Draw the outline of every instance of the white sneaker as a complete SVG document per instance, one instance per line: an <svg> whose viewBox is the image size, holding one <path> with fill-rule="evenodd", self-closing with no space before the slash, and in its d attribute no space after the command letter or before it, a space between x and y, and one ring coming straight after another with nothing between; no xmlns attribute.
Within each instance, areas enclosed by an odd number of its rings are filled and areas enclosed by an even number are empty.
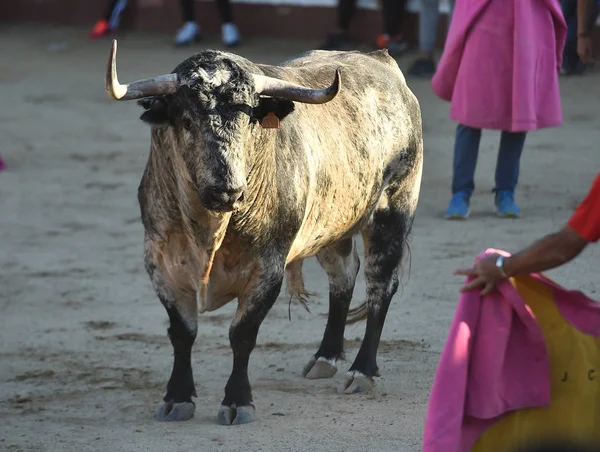
<svg viewBox="0 0 600 452"><path fill-rule="evenodd" d="M192 21L188 21L181 27L177 33L175 40L175 45L179 46L184 45L190 44L194 41L200 37L200 26L196 22Z"/></svg>
<svg viewBox="0 0 600 452"><path fill-rule="evenodd" d="M240 34L238 28L232 23L226 23L222 25L222 40L224 45L228 47L232 47L238 45L240 42Z"/></svg>

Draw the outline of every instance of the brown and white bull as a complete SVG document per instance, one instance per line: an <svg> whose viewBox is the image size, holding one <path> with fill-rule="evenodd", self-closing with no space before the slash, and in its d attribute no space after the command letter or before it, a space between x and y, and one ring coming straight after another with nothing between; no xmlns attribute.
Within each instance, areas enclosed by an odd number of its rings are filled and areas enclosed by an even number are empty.
<svg viewBox="0 0 600 452"><path fill-rule="evenodd" d="M116 41L113 41L106 74L106 92L115 100L143 99L138 102L146 110L140 118L151 126L151 150L138 192L145 237L145 265L155 290L170 319L169 335L174 351L174 363L165 396L156 414L159 420L185 420L193 416L195 389L190 354L197 334L198 312L212 311L237 298L238 307L228 332L234 363L217 416L221 425L251 423L255 413L247 369L261 323L278 297L286 274L289 294L304 297L302 260L315 255L329 278L329 315L321 345L304 369L305 378L330 378L337 372L336 361L342 357L345 324L366 319L366 329L361 347L340 388L345 394L369 390L378 371L376 357L387 310L399 284L399 274L417 206L421 183L423 151L420 107L393 58L385 50L370 53L310 51L276 66L256 64L235 54L205 50L185 60L169 74L121 85L116 74ZM360 262L354 236L361 233L365 247L366 302L349 312Z"/></svg>

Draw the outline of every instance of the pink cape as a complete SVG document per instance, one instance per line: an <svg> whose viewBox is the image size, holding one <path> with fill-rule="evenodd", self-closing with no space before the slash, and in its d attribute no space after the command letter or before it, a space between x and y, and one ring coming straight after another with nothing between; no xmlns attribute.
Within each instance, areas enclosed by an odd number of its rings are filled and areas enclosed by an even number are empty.
<svg viewBox="0 0 600 452"><path fill-rule="evenodd" d="M476 128L521 132L562 125L562 113L558 78L566 36L566 25L558 0L457 0L442 57L432 81L433 90L442 99L451 102L450 118L464 125Z"/></svg>
<svg viewBox="0 0 600 452"><path fill-rule="evenodd" d="M549 406L551 399L551 388L549 355L542 332L529 308L509 281L498 285L497 291L484 296L479 295L479 288L460 295L456 312L437 369L429 401L424 430L423 452L469 452L481 434L490 426L512 411L524 408ZM587 297L579 291L569 291L537 275L531 275L552 287L556 304L565 320L586 334L600 337L600 304ZM509 254L503 251L489 249L478 258L490 253Z"/></svg>

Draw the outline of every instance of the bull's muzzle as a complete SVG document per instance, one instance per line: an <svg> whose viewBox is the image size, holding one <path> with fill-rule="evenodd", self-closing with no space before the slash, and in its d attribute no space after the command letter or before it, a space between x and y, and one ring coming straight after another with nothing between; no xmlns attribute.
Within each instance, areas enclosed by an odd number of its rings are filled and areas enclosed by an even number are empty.
<svg viewBox="0 0 600 452"><path fill-rule="evenodd" d="M236 188L226 187L218 187L214 186L212 187L207 187L201 197L201 201L208 210L219 212L227 212L232 211L238 208L243 200L243 198L245 187Z"/></svg>

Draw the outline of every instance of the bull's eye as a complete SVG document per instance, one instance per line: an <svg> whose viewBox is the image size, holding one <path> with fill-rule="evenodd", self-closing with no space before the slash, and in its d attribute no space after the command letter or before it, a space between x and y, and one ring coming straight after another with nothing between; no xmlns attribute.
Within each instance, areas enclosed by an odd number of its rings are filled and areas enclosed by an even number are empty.
<svg viewBox="0 0 600 452"><path fill-rule="evenodd" d="M182 124L184 128L185 129L189 131L192 129L192 121L188 119L183 119Z"/></svg>

